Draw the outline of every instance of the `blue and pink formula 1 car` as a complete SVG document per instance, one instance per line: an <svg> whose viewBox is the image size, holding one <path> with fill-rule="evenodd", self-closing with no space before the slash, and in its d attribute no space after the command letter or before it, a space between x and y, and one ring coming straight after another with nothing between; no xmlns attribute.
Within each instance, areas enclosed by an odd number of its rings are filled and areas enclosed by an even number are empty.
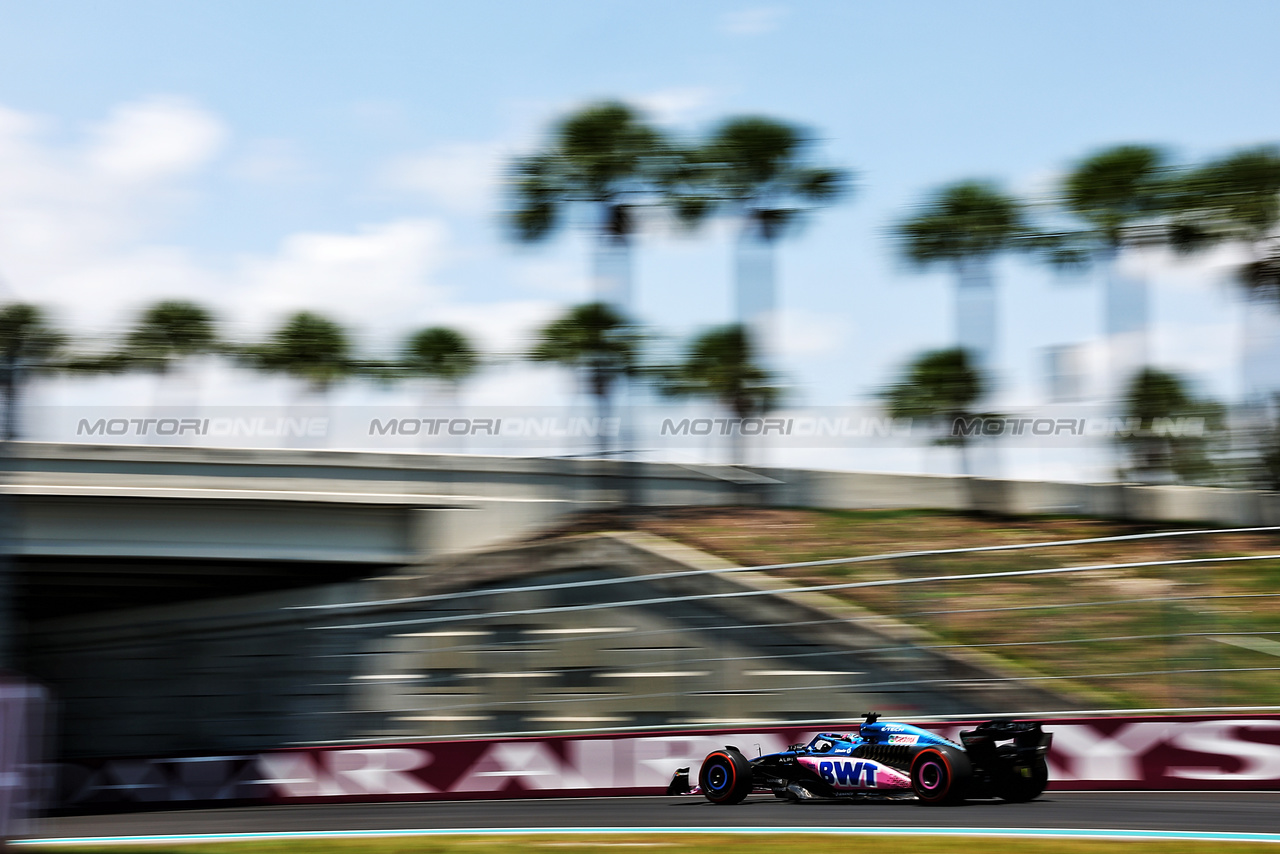
<svg viewBox="0 0 1280 854"><path fill-rule="evenodd" d="M1053 737L1037 723L993 719L961 734L961 745L913 725L878 721L877 713L869 713L855 734L820 733L807 744L794 745L786 751L748 759L732 745L710 753L701 764L696 787L690 784L688 768L678 769L668 788L667 794L701 794L714 804L738 804L755 791L794 801L816 799L847 799L913 795L924 805L957 803L969 798L998 798L1019 803L1033 800L1043 792L1049 780L1046 757Z"/></svg>

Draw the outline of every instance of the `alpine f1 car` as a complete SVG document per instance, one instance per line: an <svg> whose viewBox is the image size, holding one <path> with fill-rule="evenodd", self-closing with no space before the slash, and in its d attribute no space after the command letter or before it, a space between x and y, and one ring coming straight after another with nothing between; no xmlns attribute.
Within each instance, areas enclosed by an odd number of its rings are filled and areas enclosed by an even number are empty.
<svg viewBox="0 0 1280 854"><path fill-rule="evenodd" d="M1047 755L1053 737L1037 723L994 719L960 734L961 745L913 725L879 721L877 713L869 713L856 734L820 733L807 744L795 744L785 751L749 759L730 745L709 754L702 763L695 786L690 785L689 768L678 769L668 788L667 794L702 794L710 802L723 805L740 803L754 791L794 801L817 799L855 799L873 796L913 796L926 805L958 803L968 798L999 798L1015 802L1032 801L1044 791L1048 781Z"/></svg>

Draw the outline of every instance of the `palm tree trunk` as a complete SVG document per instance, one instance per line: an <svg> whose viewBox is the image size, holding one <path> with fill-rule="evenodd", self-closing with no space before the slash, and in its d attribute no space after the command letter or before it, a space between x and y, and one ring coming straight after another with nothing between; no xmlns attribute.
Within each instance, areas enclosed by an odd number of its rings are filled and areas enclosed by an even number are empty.
<svg viewBox="0 0 1280 854"><path fill-rule="evenodd" d="M589 381L590 391L596 403L596 414L600 426L597 437L597 447L601 457L608 457L610 450L608 437L604 428L604 424L610 413L610 385L602 370L594 366L590 371Z"/></svg>
<svg viewBox="0 0 1280 854"><path fill-rule="evenodd" d="M613 307L627 318L634 313L633 264L631 248L631 230L626 209L611 208L606 211L596 251L594 276L597 300ZM623 459L623 505L631 508L641 503L641 491L637 465L627 460L635 440L632 422L634 387L629 377L622 375L613 389L606 388L597 394L600 430L599 446L602 457L609 454L609 441L603 426L610 411L610 392L616 394L620 400L618 411L620 422L617 451Z"/></svg>
<svg viewBox="0 0 1280 854"><path fill-rule="evenodd" d="M759 228L748 222L739 235L735 251L735 320L745 331L751 348L759 364L770 374L779 374L778 358L780 354L780 321L777 302L776 261L774 240L760 233ZM747 438L739 435L730 440L731 464L746 464Z"/></svg>
<svg viewBox="0 0 1280 854"><path fill-rule="evenodd" d="M150 412L150 417L196 417L198 413L200 383L194 356L177 356L169 364L162 364L157 371L153 388ZM150 444L180 445L189 440L179 437L163 437L156 433L147 439Z"/></svg>
<svg viewBox="0 0 1280 854"><path fill-rule="evenodd" d="M448 402L450 410L450 417L464 417L461 402L461 383L457 381L447 381L448 393ZM467 434L458 437L453 453L467 453L469 446Z"/></svg>
<svg viewBox="0 0 1280 854"><path fill-rule="evenodd" d="M739 235L735 249L735 318L748 332L759 358L767 369L776 368L772 363L777 347L777 328L776 267L772 241L759 236L749 224Z"/></svg>
<svg viewBox="0 0 1280 854"><path fill-rule="evenodd" d="M1112 247L1104 251L1102 258L1105 279L1104 286L1104 326L1110 373L1106 387L1107 396L1114 399L1119 398L1132 377L1149 362L1147 331L1149 316L1148 293L1146 281L1122 274L1120 268L1121 253L1119 247Z"/></svg>
<svg viewBox="0 0 1280 854"><path fill-rule="evenodd" d="M988 374L994 369L998 334L997 298L992 267L992 258L988 255L976 255L959 258L955 263L956 281L955 300L955 338L957 345L967 351L978 369Z"/></svg>
<svg viewBox="0 0 1280 854"><path fill-rule="evenodd" d="M633 275L630 239L628 235L611 233L606 229L602 229L593 252L593 267L592 276L595 300L614 307L624 314L631 314L633 298Z"/></svg>
<svg viewBox="0 0 1280 854"><path fill-rule="evenodd" d="M996 369L999 327L997 293L993 268L993 257L988 254L964 256L955 261L956 284L955 295L955 339L958 347L966 351L974 367L984 376L985 397L994 389L993 377ZM988 454L977 455L977 449L962 441L958 448L962 475L973 476L980 465L985 476L993 476L998 466L995 449L990 447Z"/></svg>
<svg viewBox="0 0 1280 854"><path fill-rule="evenodd" d="M728 463L733 466L745 466L747 462L746 457L746 438L742 433L741 429L742 419L738 418L739 429L731 432L728 441L729 458Z"/></svg>
<svg viewBox="0 0 1280 854"><path fill-rule="evenodd" d="M601 206L598 239L595 249L593 276L596 300L612 307L628 318L633 314L633 269L631 249L631 236L633 232L630 209L621 204L607 203ZM621 428L618 435L619 450L624 458L629 453L634 442L631 420L633 389L629 378L624 375L618 378L616 387L610 389L610 383L600 377L593 377L599 422L598 447L602 457L609 455L609 440L604 428L609 412L609 396L612 391L620 396L619 416ZM637 506L640 502L640 489L637 466L624 460L623 506Z"/></svg>
<svg viewBox="0 0 1280 854"><path fill-rule="evenodd" d="M18 384L17 380L18 366L14 361L7 361L1 369L2 377L1 385L4 397L3 412L3 423L0 427L0 441L8 442L17 439L17 411L18 407L17 392Z"/></svg>
<svg viewBox="0 0 1280 854"><path fill-rule="evenodd" d="M973 477L973 471L970 456L970 452L968 443L962 439L958 442L957 447L960 462L961 474L966 477Z"/></svg>
<svg viewBox="0 0 1280 854"><path fill-rule="evenodd" d="M1280 388L1280 308L1272 291L1248 290L1243 298L1240 344L1240 367L1243 393L1246 401L1270 406ZM1255 250L1255 262L1261 259Z"/></svg>

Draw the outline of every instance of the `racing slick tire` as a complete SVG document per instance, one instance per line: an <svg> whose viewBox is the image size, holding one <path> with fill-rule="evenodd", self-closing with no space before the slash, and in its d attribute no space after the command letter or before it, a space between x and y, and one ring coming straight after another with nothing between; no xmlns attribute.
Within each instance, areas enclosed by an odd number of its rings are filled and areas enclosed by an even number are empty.
<svg viewBox="0 0 1280 854"><path fill-rule="evenodd" d="M1008 756L1007 772L997 783L997 795L1005 801L1021 803L1035 800L1043 793L1047 785L1049 775L1046 759L1041 755L1036 756L1030 765L1015 766L1011 748L1001 748L1000 753Z"/></svg>
<svg viewBox="0 0 1280 854"><path fill-rule="evenodd" d="M911 761L910 776L913 791L921 803L930 806L958 803L963 801L967 793L972 776L972 766L967 756L953 748L941 745L926 747L918 751Z"/></svg>
<svg viewBox="0 0 1280 854"><path fill-rule="evenodd" d="M701 791L709 802L720 805L729 805L741 803L750 793L753 787L752 765L736 748L726 747L709 754L704 760L700 769L698 778Z"/></svg>

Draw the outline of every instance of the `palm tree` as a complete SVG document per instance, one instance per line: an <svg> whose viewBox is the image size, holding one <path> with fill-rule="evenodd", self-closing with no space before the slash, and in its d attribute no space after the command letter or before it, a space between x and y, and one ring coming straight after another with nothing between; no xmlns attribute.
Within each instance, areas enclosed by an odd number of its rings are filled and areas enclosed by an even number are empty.
<svg viewBox="0 0 1280 854"><path fill-rule="evenodd" d="M1274 375L1275 365L1255 364L1267 343L1268 334L1275 337L1280 300L1280 148L1264 147L1239 151L1208 163L1187 175L1178 204L1184 216L1175 246L1189 252L1215 243L1232 242L1244 248L1248 258L1236 274L1247 300L1244 329L1244 376L1247 393L1257 397L1276 391L1278 379Z"/></svg>
<svg viewBox="0 0 1280 854"><path fill-rule="evenodd" d="M934 444L955 446L958 450L962 474L969 475L971 471L967 450L968 440L965 431L954 429L958 420L971 418L974 414L974 406L985 394L985 382L981 371L973 362L969 352L961 347L927 352L916 358L908 367L902 378L882 394L890 417L924 421L936 433Z"/></svg>
<svg viewBox="0 0 1280 854"><path fill-rule="evenodd" d="M180 300L168 300L155 303L145 310L127 336L118 358L123 366L154 372L157 377L155 394L157 403L161 402L175 368L194 356L216 352L220 347L212 315L206 308L192 302Z"/></svg>
<svg viewBox="0 0 1280 854"><path fill-rule="evenodd" d="M351 349L346 333L337 323L317 314L305 311L296 313L272 334L266 343L247 350L245 355L249 363L262 370L284 373L305 381L309 389L317 393L324 393L337 381L355 372L357 366L351 357Z"/></svg>
<svg viewBox="0 0 1280 854"><path fill-rule="evenodd" d="M682 363L668 373L662 389L670 395L710 397L732 412L739 422L739 430L732 434L730 449L734 463L742 462L741 420L761 416L774 406L778 397L778 390L769 373L758 362L753 338L744 326L735 324L708 330L693 340Z"/></svg>
<svg viewBox="0 0 1280 854"><path fill-rule="evenodd" d="M465 335L458 331L447 327L432 327L423 329L411 336L406 344L400 365L408 374L439 380L448 384L455 398L460 384L477 371L479 360L477 352Z"/></svg>
<svg viewBox="0 0 1280 854"><path fill-rule="evenodd" d="M624 312L631 310L630 245L638 227L636 209L656 202L675 159L673 151L661 133L648 125L638 113L623 103L605 102L586 107L561 121L544 151L516 160L513 166L514 209L508 218L519 241L537 241L549 236L565 223L574 208L584 208L596 240L594 271L595 301L616 305Z"/></svg>
<svg viewBox="0 0 1280 854"><path fill-rule="evenodd" d="M773 345L776 304L776 276L774 254L776 243L807 210L834 201L848 187L849 175L842 170L812 165L808 156L813 143L800 128L766 117L748 116L726 120L694 156L693 177L675 192L678 215L690 223L717 209L726 210L740 221L735 263L735 297L736 321L751 331L758 352Z"/></svg>
<svg viewBox="0 0 1280 854"><path fill-rule="evenodd" d="M0 391L4 397L3 424L0 428L0 437L7 442L18 438L18 418L17 414L22 387L27 378L33 374L50 369L66 340L63 334L49 326L41 309L31 304L14 303L0 308Z"/></svg>
<svg viewBox="0 0 1280 854"><path fill-rule="evenodd" d="M610 397L616 383L636 373L639 339L633 326L614 308L601 301L577 306L541 330L529 357L533 361L559 364L580 372L585 386L596 402L600 425L600 452L609 451L604 423L610 412Z"/></svg>
<svg viewBox="0 0 1280 854"><path fill-rule="evenodd" d="M1213 463L1207 452L1210 438L1223 427L1223 409L1219 404L1194 398L1180 376L1148 366L1135 375L1127 390L1125 418L1140 425L1138 431L1119 435L1118 440L1130 454L1130 473L1144 480L1162 480L1203 481L1212 475Z"/></svg>
<svg viewBox="0 0 1280 854"><path fill-rule="evenodd" d="M896 230L907 258L921 268L940 264L950 267L956 278L955 299L955 345L969 352L977 368L991 370L997 339L997 313L995 288L991 266L995 256L1019 245L1030 247L1033 243L1022 205L988 182L968 181L951 185L938 191L917 215L900 223Z"/></svg>
<svg viewBox="0 0 1280 854"><path fill-rule="evenodd" d="M219 345L212 316L208 310L195 303L179 300L166 300L154 304L145 310L125 341L125 356L129 363L164 374L172 367L173 363L186 357L213 352Z"/></svg>
<svg viewBox="0 0 1280 854"><path fill-rule="evenodd" d="M449 389L449 402L456 407L462 382L475 373L479 365L479 357L475 349L466 336L457 330L445 327L431 327L422 329L410 336L406 342L399 360L392 369L392 373L402 376L420 377L442 383ZM457 437L455 450L463 450L466 446L466 439Z"/></svg>
<svg viewBox="0 0 1280 854"><path fill-rule="evenodd" d="M1107 337L1113 389L1118 379L1146 364L1149 303L1146 282L1120 276L1118 266L1121 253L1129 247L1176 242L1177 228L1168 218L1175 209L1176 176L1162 150L1150 146L1126 145L1103 150L1085 159L1065 179L1060 189L1061 204L1085 223L1088 229L1076 235L1089 256L1103 267L1105 279L1104 312L1104 332Z"/></svg>

